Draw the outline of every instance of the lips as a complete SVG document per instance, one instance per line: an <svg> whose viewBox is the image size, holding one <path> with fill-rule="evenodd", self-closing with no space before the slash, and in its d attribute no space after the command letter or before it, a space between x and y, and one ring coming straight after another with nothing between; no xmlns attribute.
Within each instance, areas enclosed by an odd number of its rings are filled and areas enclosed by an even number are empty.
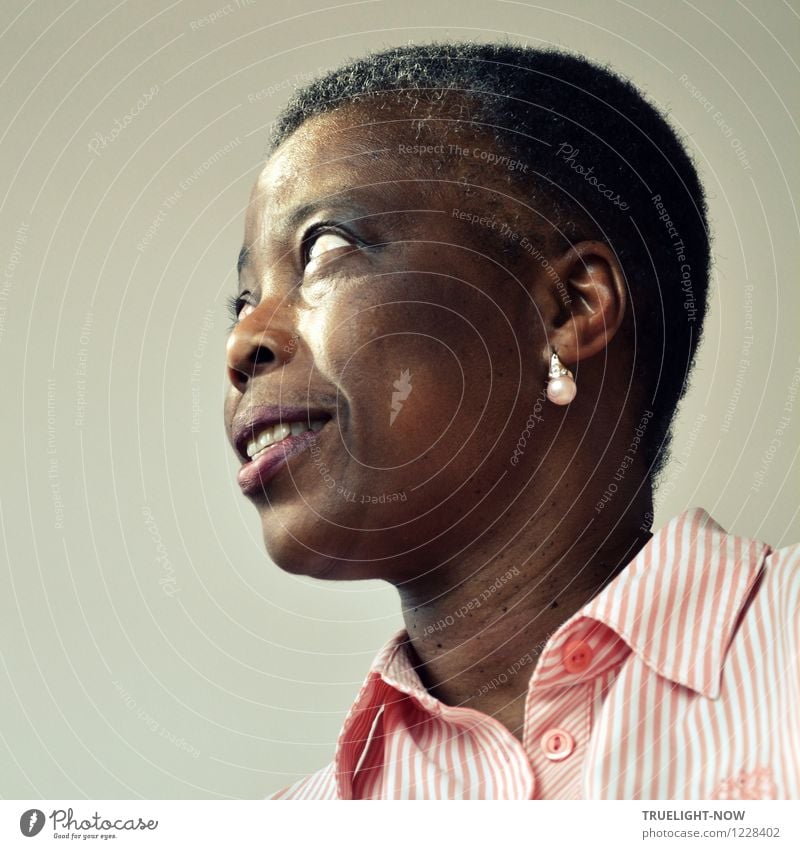
<svg viewBox="0 0 800 849"><path fill-rule="evenodd" d="M236 451L243 464L238 474L238 481L245 495L253 495L264 491L264 487L277 473L288 458L305 450L317 439L319 433L332 418L326 410L304 407L264 406L250 408L234 420L231 431Z"/></svg>

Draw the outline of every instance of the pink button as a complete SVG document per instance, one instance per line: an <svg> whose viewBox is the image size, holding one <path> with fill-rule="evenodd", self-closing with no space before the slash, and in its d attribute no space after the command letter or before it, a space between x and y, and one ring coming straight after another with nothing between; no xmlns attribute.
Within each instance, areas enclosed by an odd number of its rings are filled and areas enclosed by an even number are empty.
<svg viewBox="0 0 800 849"><path fill-rule="evenodd" d="M590 646L587 642L580 640L572 640L565 646L563 656L563 663L568 672L573 673L579 673L585 671L591 664L593 657L593 652Z"/></svg>
<svg viewBox="0 0 800 849"><path fill-rule="evenodd" d="M571 735L565 730L558 728L548 729L542 736L541 741L541 747L543 752L548 759L555 761L559 761L568 757L574 749L574 741Z"/></svg>

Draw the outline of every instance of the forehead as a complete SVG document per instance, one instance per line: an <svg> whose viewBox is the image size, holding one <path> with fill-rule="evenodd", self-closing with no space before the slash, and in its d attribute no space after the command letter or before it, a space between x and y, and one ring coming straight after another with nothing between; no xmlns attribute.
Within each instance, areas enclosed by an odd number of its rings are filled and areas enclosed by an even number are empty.
<svg viewBox="0 0 800 849"><path fill-rule="evenodd" d="M342 195L361 201L367 211L382 207L396 209L418 202L424 206L442 200L451 185L457 187L465 182L487 185L507 182L503 174L487 174L480 164L458 155L455 148L484 135L475 125L445 117L423 119L402 107L373 107L348 107L316 115L307 120L273 152L259 175L252 192L247 221L248 235L252 241L281 226L293 212L305 205L327 200L335 201Z"/></svg>
<svg viewBox="0 0 800 849"><path fill-rule="evenodd" d="M348 120L337 111L312 117L304 123L275 150L266 163L257 180L256 189L270 195L273 202L279 204L286 198L295 199L298 195L314 190L321 180L334 186L337 181L343 183L374 167L386 145L378 141L378 128Z"/></svg>
<svg viewBox="0 0 800 849"><path fill-rule="evenodd" d="M280 222L281 217L306 204L326 198L333 198L346 190L355 190L367 195L376 195L375 189L391 176L392 159L386 136L391 134L391 128L381 133L380 128L345 119L340 111L312 117L298 128L268 159L258 177L251 195L248 224L256 224L265 213L269 215L273 226Z"/></svg>

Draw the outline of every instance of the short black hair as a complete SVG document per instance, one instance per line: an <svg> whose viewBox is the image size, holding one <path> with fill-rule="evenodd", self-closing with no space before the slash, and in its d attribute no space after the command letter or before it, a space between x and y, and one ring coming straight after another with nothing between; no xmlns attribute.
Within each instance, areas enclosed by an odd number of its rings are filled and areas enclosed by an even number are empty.
<svg viewBox="0 0 800 849"><path fill-rule="evenodd" d="M600 238L614 249L625 275L635 322L635 374L649 416L642 449L655 482L668 456L673 418L687 387L706 313L710 263L710 242L704 193L692 160L668 120L636 87L609 68L562 50L533 48L509 43L434 42L391 47L350 61L298 89L271 127L270 153L312 116L390 94L431 102L452 92L470 100L468 123L492 135L497 149L527 166L517 176L538 200L547 199L548 217L575 237Z"/></svg>

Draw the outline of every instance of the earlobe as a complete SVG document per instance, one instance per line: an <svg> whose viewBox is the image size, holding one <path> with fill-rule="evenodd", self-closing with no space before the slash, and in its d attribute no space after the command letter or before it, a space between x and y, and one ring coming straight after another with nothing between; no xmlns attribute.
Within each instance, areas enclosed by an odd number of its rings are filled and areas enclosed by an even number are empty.
<svg viewBox="0 0 800 849"><path fill-rule="evenodd" d="M550 345L557 350L561 359L567 363L574 363L592 356L607 347L621 326L627 306L627 296L624 275L617 257L608 245L599 241L584 241L572 246L562 257L559 264L562 273L561 298L569 314L566 320L553 327L549 340Z"/></svg>

